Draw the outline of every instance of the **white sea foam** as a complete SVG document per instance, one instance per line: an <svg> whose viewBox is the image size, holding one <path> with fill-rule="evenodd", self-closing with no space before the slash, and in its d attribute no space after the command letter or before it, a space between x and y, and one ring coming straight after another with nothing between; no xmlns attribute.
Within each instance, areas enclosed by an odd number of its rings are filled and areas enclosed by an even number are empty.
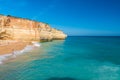
<svg viewBox="0 0 120 80"><path fill-rule="evenodd" d="M13 55L11 54L7 54L3 55L0 55L0 64L2 64L4 60L5 60L9 59L7 58Z"/></svg>
<svg viewBox="0 0 120 80"><path fill-rule="evenodd" d="M41 46L39 42L32 42L34 46L39 47Z"/></svg>
<svg viewBox="0 0 120 80"><path fill-rule="evenodd" d="M116 71L120 70L120 68L116 66L110 66L105 65L101 66L99 70L102 72L109 71L114 72L118 72Z"/></svg>
<svg viewBox="0 0 120 80"><path fill-rule="evenodd" d="M120 71L120 67L111 63L112 64L107 65L109 64L105 64L97 67L96 71L95 69L97 75L98 73L99 75L98 76L93 78L92 80L118 80L119 76L119 74L118 74Z"/></svg>
<svg viewBox="0 0 120 80"><path fill-rule="evenodd" d="M31 50L35 47L40 47L40 43L36 42L31 42L34 44L32 45L27 45L23 50L15 51L11 53L2 55L0 55L0 64L3 64L4 61L10 59L11 58L15 58L19 55L26 53L24 52L29 52Z"/></svg>

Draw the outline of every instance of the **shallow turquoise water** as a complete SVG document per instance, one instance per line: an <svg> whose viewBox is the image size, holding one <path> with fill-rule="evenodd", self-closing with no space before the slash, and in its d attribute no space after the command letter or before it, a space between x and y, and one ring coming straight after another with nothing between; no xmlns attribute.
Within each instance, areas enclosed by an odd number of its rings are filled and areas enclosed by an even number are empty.
<svg viewBox="0 0 120 80"><path fill-rule="evenodd" d="M120 80L120 37L69 37L65 40L57 41L42 43L40 48L36 48L33 50L14 59L10 59L10 60L5 62L4 64L0 65L0 80Z"/></svg>

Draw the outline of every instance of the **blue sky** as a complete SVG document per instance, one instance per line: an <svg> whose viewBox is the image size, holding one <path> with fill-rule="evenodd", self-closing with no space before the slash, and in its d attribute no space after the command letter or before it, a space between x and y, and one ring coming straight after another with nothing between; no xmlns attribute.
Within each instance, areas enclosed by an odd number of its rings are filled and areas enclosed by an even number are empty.
<svg viewBox="0 0 120 80"><path fill-rule="evenodd" d="M43 22L45 22L51 25L53 27L62 30L69 35L88 35L86 36L92 35L96 35L94 36L100 35L104 36L109 35L116 36L120 36L120 0L0 0L0 12L1 14L10 15L26 18L27 18Z"/></svg>

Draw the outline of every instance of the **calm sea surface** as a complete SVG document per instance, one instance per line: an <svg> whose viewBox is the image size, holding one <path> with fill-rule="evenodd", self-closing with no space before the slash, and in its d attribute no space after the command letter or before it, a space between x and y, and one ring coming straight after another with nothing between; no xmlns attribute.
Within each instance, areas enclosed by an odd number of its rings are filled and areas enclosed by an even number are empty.
<svg viewBox="0 0 120 80"><path fill-rule="evenodd" d="M40 48L36 48L33 50L27 53L26 53L16 57L18 58L10 59L11 60L5 62L4 64L0 65L0 80L120 80L120 37L69 37L65 40L55 41L51 42L41 43L41 47Z"/></svg>

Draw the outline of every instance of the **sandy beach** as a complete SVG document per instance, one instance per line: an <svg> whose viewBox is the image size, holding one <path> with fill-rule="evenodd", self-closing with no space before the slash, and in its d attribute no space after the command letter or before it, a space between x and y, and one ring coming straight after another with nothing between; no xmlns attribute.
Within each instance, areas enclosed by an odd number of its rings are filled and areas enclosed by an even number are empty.
<svg viewBox="0 0 120 80"><path fill-rule="evenodd" d="M13 52L14 51L22 50L23 49L29 44L31 44L29 42L21 41L0 41L0 55L8 54Z"/></svg>

